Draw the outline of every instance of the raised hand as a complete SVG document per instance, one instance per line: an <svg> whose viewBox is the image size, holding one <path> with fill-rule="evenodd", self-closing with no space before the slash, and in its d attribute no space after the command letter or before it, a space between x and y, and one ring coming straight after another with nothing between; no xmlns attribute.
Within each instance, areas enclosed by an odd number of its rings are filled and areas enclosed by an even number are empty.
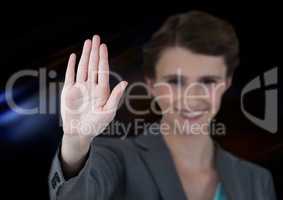
<svg viewBox="0 0 283 200"><path fill-rule="evenodd" d="M87 40L85 41L81 57L78 66L77 72L75 72L76 62L76 57L75 53L70 56L66 72L64 85L61 96L61 114L63 122L63 129L64 133L62 142L61 151L62 164L65 175L70 176L74 175L79 170L85 159L93 138L101 133L113 119L115 116L120 100L127 85L127 81L122 81L115 86L110 94L109 77L109 72L108 51L105 44L100 44L100 40L99 36L95 35L92 40Z"/></svg>
<svg viewBox="0 0 283 200"><path fill-rule="evenodd" d="M70 56L66 72L64 85L61 96L61 113L63 124L64 136L75 138L81 138L76 140L86 139L90 140L102 132L113 119L115 116L120 100L127 85L127 81L122 81L115 86L110 94L109 77L109 72L108 51L105 44L101 44L99 36L95 35L92 40L87 40L85 41L81 57L78 66L77 72L75 72L76 61L76 57L75 53Z"/></svg>

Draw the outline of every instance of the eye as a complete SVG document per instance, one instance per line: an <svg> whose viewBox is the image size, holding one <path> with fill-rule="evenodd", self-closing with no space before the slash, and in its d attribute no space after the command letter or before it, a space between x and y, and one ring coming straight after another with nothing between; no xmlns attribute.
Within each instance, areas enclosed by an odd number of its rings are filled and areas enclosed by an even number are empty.
<svg viewBox="0 0 283 200"><path fill-rule="evenodd" d="M217 80L209 78L205 78L207 79L204 79L200 81L201 83L209 85L209 84L213 84L217 83Z"/></svg>
<svg viewBox="0 0 283 200"><path fill-rule="evenodd" d="M169 79L166 81L170 84L177 85L184 85L185 83L182 79L174 78L170 79Z"/></svg>

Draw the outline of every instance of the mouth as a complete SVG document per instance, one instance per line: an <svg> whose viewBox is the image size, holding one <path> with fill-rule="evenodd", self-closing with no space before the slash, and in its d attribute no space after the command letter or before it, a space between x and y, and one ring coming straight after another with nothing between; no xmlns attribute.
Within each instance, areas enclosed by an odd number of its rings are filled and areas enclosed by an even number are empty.
<svg viewBox="0 0 283 200"><path fill-rule="evenodd" d="M180 112L181 117L187 120L192 121L196 121L203 117L207 112L206 110L202 110L190 111L191 112L182 110Z"/></svg>

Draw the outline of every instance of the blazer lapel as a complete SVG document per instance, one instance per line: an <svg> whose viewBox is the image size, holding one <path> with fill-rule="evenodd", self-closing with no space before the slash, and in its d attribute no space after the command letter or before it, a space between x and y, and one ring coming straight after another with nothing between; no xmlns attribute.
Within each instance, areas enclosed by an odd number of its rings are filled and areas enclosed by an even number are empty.
<svg viewBox="0 0 283 200"><path fill-rule="evenodd" d="M134 140L140 147L140 154L145 163L152 175L154 180L159 188L161 195L164 200L173 200L171 199L185 200L187 199L180 180L169 150L161 134L159 129L154 133L145 132ZM239 165L239 160L221 148L219 144L215 143L215 150L216 168L220 178L222 184L226 193L228 200L246 200L250 199L249 190L249 185L245 181L245 177L241 176L241 168Z"/></svg>
<svg viewBox="0 0 283 200"><path fill-rule="evenodd" d="M222 149L219 145L220 144L216 144L216 167L221 181L225 191L228 199L231 200L239 200L237 199L245 200L252 199L249 192L250 191L249 187L249 183L244 179L247 177L243 177L241 173L241 169L239 165L240 161L229 153Z"/></svg>
<svg viewBox="0 0 283 200"><path fill-rule="evenodd" d="M162 136L160 134L148 135L148 132L147 135L142 135L137 138L137 143L142 147L140 153L141 156L152 175L155 182L158 187L162 197L162 199L167 200L177 199L178 200L185 200L187 199L184 192L180 181L176 171L175 166L171 158L169 150L163 140Z"/></svg>

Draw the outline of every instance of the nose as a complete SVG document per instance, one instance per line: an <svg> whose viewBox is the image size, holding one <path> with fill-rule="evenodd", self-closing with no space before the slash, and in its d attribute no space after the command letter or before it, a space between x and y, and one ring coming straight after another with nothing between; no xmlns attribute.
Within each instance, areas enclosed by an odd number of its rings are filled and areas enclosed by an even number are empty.
<svg viewBox="0 0 283 200"><path fill-rule="evenodd" d="M185 89L183 96L183 103L185 107L184 108L190 111L199 110L203 110L207 108L209 97L209 93L207 88L206 88L202 85L198 83L194 84L192 84L188 86L189 87Z"/></svg>
<svg viewBox="0 0 283 200"><path fill-rule="evenodd" d="M186 96L197 97L203 97L209 95L208 90L208 88L203 84L196 82L189 84L185 90L185 92L184 90Z"/></svg>

